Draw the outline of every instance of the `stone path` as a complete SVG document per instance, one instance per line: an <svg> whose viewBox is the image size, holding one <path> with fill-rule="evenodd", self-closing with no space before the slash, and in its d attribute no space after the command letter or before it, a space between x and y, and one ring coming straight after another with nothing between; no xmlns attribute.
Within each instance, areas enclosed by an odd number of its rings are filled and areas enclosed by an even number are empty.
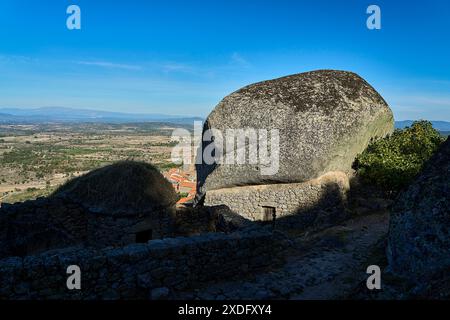
<svg viewBox="0 0 450 320"><path fill-rule="evenodd" d="M289 257L283 267L273 271L257 274L240 281L227 281L211 284L203 288L197 288L191 291L177 294L174 298L183 299L320 299L338 299L344 297L365 279L367 266L373 264L380 264L380 261L368 261L375 245L385 238L388 228L388 213L382 212L347 221L346 223L325 230L319 233L308 236L298 237L291 237L292 247L288 253Z"/></svg>

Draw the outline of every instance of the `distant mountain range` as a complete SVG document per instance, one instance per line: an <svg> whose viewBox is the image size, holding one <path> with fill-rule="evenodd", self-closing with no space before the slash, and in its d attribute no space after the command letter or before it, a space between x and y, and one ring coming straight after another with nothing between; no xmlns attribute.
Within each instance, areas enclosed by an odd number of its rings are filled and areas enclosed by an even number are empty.
<svg viewBox="0 0 450 320"><path fill-rule="evenodd" d="M450 131L450 122L442 121L431 121L432 124L435 129L439 131ZM405 120L403 121L396 121L395 124L395 128L402 129L406 127L410 127L414 121L415 120Z"/></svg>
<svg viewBox="0 0 450 320"><path fill-rule="evenodd" d="M40 108L31 108L27 109L15 108L0 108L0 123L33 123L56 122L90 122L113 123L136 122L157 122L180 123L191 123L195 120L203 120L202 118L193 116L181 116L161 114L139 114L116 112L100 111L96 110L78 109L62 107L44 107Z"/></svg>
<svg viewBox="0 0 450 320"><path fill-rule="evenodd" d="M115 123L148 122L161 122L185 124L191 123L195 120L201 121L205 119L199 117L191 116L181 116L161 114L137 114L121 112L114 112L82 109L78 109L63 107L43 107L41 108L29 108L25 109L17 108L0 108L0 123L35 123L58 122L86 122ZM439 131L446 132L450 131L450 122L442 121L431 121L435 129ZM395 121L395 127L402 129L412 125L413 120Z"/></svg>

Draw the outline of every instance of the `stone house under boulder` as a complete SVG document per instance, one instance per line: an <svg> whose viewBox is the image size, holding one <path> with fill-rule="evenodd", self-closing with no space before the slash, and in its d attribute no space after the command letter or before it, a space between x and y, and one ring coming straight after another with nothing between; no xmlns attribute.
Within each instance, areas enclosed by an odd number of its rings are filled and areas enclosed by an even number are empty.
<svg viewBox="0 0 450 320"><path fill-rule="evenodd" d="M330 172L316 179L301 183L289 183L265 185L259 185L243 186L213 190L206 193L205 202L208 206L216 206L226 204L231 210L240 214L250 220L270 222L275 218L280 218L290 216L294 214L312 210L319 206L322 208L333 207L340 207L346 200L350 186L348 176L341 172Z"/></svg>
<svg viewBox="0 0 450 320"><path fill-rule="evenodd" d="M150 240L171 236L173 232L175 212L176 195L171 185L156 168L149 164L125 161L98 169L70 181L61 187L50 197L13 205L4 205L0 210L0 257L11 256L23 256L53 249L71 246L96 247L121 246L132 243L144 243Z"/></svg>
<svg viewBox="0 0 450 320"><path fill-rule="evenodd" d="M209 115L202 131L214 130L223 136L219 139L214 136L208 141L203 141L201 150L214 149L217 141L235 140L227 135L228 129L242 130L255 129L260 140L260 130L267 130L267 146L257 144L257 152L247 149L250 136L246 136L246 163L229 164L225 161L210 164L202 159L197 166L197 186L196 205L226 205L236 212L251 220L265 221L297 214L316 208L336 207L345 203L354 160L359 153L363 152L371 140L383 137L393 132L394 127L393 114L386 102L364 79L351 72L328 70L319 70L262 82L247 86L225 97ZM265 164L248 162L248 155L253 152L260 156L261 148L267 148L267 153L271 154L276 146L271 139L271 129L279 132L278 157L278 170L269 176L262 171ZM236 142L232 144L223 143L218 154L221 159L233 158L243 147Z"/></svg>

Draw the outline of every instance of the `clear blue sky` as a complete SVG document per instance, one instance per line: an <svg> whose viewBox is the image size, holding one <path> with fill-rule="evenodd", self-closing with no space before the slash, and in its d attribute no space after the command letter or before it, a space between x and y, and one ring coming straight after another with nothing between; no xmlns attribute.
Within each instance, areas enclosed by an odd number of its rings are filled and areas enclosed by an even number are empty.
<svg viewBox="0 0 450 320"><path fill-rule="evenodd" d="M341 69L357 72L371 83L386 99L394 111L397 120L411 119L450 120L450 1L443 0L413 1L376 1L354 0L328 1L240 0L177 1L47 0L2 0L0 4L0 107L24 107L61 106L116 111L179 114L206 116L224 96L246 84L290 74L318 69ZM71 4L78 4L82 11L82 30L70 31L66 28L66 7ZM379 32L366 29L366 8L371 4L380 5L382 14L382 28Z"/></svg>

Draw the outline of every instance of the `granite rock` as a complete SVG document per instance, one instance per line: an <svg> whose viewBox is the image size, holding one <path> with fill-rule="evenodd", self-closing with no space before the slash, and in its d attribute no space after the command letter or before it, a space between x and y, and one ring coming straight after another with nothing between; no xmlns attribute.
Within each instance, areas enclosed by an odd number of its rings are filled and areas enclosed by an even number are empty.
<svg viewBox="0 0 450 320"><path fill-rule="evenodd" d="M202 198L206 191L239 186L263 184L304 182L321 176L330 171L350 172L352 164L357 154L362 152L373 138L383 137L392 132L394 127L393 115L388 105L378 92L359 76L350 72L330 70L319 70L261 82L247 86L231 94L223 99L207 118L203 130L216 129L221 131L226 141L226 129L267 129L269 144L268 149L271 153L270 130L274 129L279 130L279 169L276 174L264 175L262 171L263 165L255 164L212 164L203 163L197 165L198 185L197 201ZM236 147L227 149L224 142L224 157L236 151ZM217 139L211 142L203 141L203 151L210 143L216 143Z"/></svg>

